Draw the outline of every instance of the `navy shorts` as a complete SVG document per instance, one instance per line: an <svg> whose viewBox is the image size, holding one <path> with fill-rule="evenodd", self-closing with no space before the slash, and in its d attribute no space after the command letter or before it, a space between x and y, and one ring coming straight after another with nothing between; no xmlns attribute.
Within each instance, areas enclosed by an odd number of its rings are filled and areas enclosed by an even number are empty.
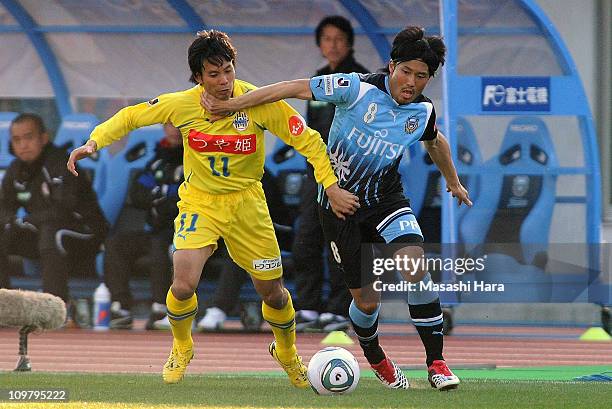
<svg viewBox="0 0 612 409"><path fill-rule="evenodd" d="M375 281L376 277L371 271L362 272L361 264L372 257L377 243L383 244L398 243L423 243L423 237L418 223L413 213L408 200L404 198L381 203L369 208L360 209L352 216L347 217L344 221L337 218L330 209L319 208L320 218L326 242L334 260L343 274L344 280L349 289L361 288Z"/></svg>

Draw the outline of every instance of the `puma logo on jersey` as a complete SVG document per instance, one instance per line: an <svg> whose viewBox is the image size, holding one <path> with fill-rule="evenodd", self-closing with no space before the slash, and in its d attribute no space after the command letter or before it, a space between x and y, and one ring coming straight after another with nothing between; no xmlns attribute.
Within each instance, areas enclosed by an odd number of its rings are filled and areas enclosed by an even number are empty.
<svg viewBox="0 0 612 409"><path fill-rule="evenodd" d="M396 119L398 115L398 113L396 113L392 110L389 110L390 115L394 116L393 117L393 121L395 124L396 120Z"/></svg>

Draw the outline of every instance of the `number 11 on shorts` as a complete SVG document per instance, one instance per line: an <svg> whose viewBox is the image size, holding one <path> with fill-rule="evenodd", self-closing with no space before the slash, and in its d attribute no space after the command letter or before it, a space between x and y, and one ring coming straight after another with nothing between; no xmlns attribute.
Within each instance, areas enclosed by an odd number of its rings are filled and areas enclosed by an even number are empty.
<svg viewBox="0 0 612 409"><path fill-rule="evenodd" d="M192 214L191 215L191 221L189 227L184 231L188 232L192 232L196 231L196 225L199 215L194 213ZM185 226L185 222L188 215L187 213L182 213L180 219L180 225L178 231L175 233L180 233L184 230Z"/></svg>

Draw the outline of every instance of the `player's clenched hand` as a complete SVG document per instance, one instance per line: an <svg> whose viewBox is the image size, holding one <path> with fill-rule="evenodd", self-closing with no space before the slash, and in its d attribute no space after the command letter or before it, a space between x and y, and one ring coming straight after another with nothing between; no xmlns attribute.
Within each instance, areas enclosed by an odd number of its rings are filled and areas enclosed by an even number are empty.
<svg viewBox="0 0 612 409"><path fill-rule="evenodd" d="M88 140L84 145L73 150L70 155L67 163L67 167L70 172L76 176L78 176L78 172L76 170L76 162L79 160L89 156L97 151L97 146L96 142L92 140Z"/></svg>
<svg viewBox="0 0 612 409"><path fill-rule="evenodd" d="M335 183L326 189L326 193L333 212L336 216L342 220L345 220L345 216L354 214L356 210L360 207L358 197L346 190L342 189Z"/></svg>
<svg viewBox="0 0 612 409"><path fill-rule="evenodd" d="M231 99L227 100L221 100L216 98L210 94L205 91L203 91L200 97L200 105L207 111L215 116L222 117L226 115L230 112L236 111L232 108L231 103Z"/></svg>
<svg viewBox="0 0 612 409"><path fill-rule="evenodd" d="M463 202L468 206L472 206L472 202L469 197L468 191L463 187L461 183L451 185L447 185L447 192L451 192L452 196L457 198L458 203L459 207Z"/></svg>

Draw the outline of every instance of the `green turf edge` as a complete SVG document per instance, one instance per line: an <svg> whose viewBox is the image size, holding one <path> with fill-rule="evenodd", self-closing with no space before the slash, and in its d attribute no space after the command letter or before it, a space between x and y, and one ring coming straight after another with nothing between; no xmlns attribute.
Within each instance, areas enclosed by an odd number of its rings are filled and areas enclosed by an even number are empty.
<svg viewBox="0 0 612 409"><path fill-rule="evenodd" d="M606 365L593 365L589 366L555 366L533 367L521 367L486 369L458 369L452 371L461 379L479 379L502 380L528 380L551 381L572 381L576 377L587 375L597 374L608 371L612 371L612 366ZM282 377L286 375L283 372L277 371L262 371L257 372L215 373L207 374L213 376L265 376ZM402 370L408 378L427 378L427 370ZM370 370L366 370L361 373L362 378L373 378L374 374Z"/></svg>
<svg viewBox="0 0 612 409"><path fill-rule="evenodd" d="M453 371L460 379L504 380L525 380L548 381L572 381L576 377L587 375L598 374L604 372L612 371L612 366L608 365L593 365L589 366L553 366L531 367L513 367L490 369L458 369ZM269 371L215 372L196 374L190 374L190 376L221 377L266 377L281 378L286 376L285 373L279 370L271 370ZM414 379L426 378L427 374L426 370L403 370L407 377ZM361 378L374 378L373 372L369 370L363 370L361 374ZM80 372L57 372L57 374L84 374ZM160 374L137 374L156 377ZM8 374L13 372L0 372L0 374ZM119 374L129 376L133 374L124 373ZM107 375L101 373L97 374L92 373L91 375Z"/></svg>

